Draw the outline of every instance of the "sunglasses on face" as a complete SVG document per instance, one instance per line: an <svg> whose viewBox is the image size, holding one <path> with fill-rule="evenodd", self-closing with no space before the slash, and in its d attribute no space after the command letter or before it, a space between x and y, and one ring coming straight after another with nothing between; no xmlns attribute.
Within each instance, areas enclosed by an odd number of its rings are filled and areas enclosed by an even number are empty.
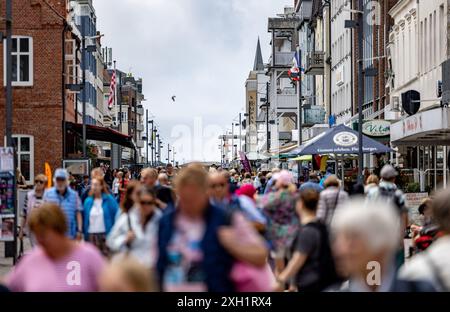
<svg viewBox="0 0 450 312"><path fill-rule="evenodd" d="M155 205L155 201L140 201L140 204L143 205L149 205L147 206L151 205Z"/></svg>
<svg viewBox="0 0 450 312"><path fill-rule="evenodd" d="M67 179L60 178L56 178L56 181L59 182L65 182L66 180Z"/></svg>
<svg viewBox="0 0 450 312"><path fill-rule="evenodd" d="M226 185L226 183L218 183L214 184L211 184L210 187L214 189L215 188L224 188Z"/></svg>
<svg viewBox="0 0 450 312"><path fill-rule="evenodd" d="M41 180L35 180L35 184L45 184L45 181Z"/></svg>

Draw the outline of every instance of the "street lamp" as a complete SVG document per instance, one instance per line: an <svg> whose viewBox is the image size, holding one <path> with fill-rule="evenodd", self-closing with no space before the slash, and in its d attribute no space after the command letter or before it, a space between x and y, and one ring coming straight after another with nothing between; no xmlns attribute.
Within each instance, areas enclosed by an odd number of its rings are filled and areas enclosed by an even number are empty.
<svg viewBox="0 0 450 312"><path fill-rule="evenodd" d="M148 161L148 146L152 147L151 148L151 166L153 166L153 144L154 122L153 120L147 120L147 166L149 165ZM152 137L151 138L151 143L149 143L148 130L148 124L151 124L151 131L150 133Z"/></svg>
<svg viewBox="0 0 450 312"><path fill-rule="evenodd" d="M82 73L82 87L83 91L82 112L82 141L83 157L87 159L87 146L86 141L87 143L86 132L86 76L86 53L92 53L97 50L97 46L93 44L86 46L86 41L87 39L91 40L101 38L104 34L93 36L85 36L85 28L83 23L82 30L83 35L82 40L82 62L83 66ZM65 131L65 125L63 125L63 131Z"/></svg>

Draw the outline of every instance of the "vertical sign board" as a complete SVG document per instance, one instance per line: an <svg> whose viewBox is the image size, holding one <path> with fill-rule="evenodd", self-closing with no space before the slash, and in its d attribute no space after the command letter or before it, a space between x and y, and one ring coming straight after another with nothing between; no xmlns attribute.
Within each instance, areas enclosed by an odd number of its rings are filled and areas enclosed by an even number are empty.
<svg viewBox="0 0 450 312"><path fill-rule="evenodd" d="M13 257L15 262L17 253L16 234L17 213L16 204L16 187L14 169L14 149L11 147L0 147L0 241L5 243L5 257ZM12 242L12 244L7 244Z"/></svg>
<svg viewBox="0 0 450 312"><path fill-rule="evenodd" d="M252 171L250 163L245 153L241 151L240 153L240 157L242 165L245 171L251 173Z"/></svg>
<svg viewBox="0 0 450 312"><path fill-rule="evenodd" d="M248 120L247 129L249 144L247 152L251 152L256 150L255 149L257 142L257 91L255 90L248 90L247 92L248 114Z"/></svg>
<svg viewBox="0 0 450 312"><path fill-rule="evenodd" d="M425 193L406 193L405 196L405 203L408 209L409 220L417 224L421 224L421 217L419 214L418 208L424 199L425 199L429 196L428 193L423 192Z"/></svg>

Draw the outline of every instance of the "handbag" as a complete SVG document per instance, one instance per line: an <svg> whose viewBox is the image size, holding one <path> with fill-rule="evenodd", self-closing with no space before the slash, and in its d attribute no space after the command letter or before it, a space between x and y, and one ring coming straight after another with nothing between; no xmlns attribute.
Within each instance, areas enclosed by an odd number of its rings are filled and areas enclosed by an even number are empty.
<svg viewBox="0 0 450 312"><path fill-rule="evenodd" d="M270 267L268 263L261 267L256 267L252 265L242 262L238 261L233 266L230 275L231 279L234 283L236 291L241 292L270 292L274 290L272 288L275 282L275 278Z"/></svg>

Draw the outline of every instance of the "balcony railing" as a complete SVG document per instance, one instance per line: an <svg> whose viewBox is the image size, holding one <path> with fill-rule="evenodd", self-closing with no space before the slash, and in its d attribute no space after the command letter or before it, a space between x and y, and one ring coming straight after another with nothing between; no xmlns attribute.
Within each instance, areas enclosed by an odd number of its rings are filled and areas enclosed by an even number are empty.
<svg viewBox="0 0 450 312"><path fill-rule="evenodd" d="M287 89L289 90L277 90L277 92L276 97L271 91L269 100L270 98L271 107L276 107L278 111L279 110L286 111L297 111L298 107L298 101L296 93L295 95L295 90L291 90Z"/></svg>
<svg viewBox="0 0 450 312"><path fill-rule="evenodd" d="M312 126L316 124L323 124L325 121L326 112L323 106L315 105L313 105L309 107L303 107L303 123L301 123L305 126Z"/></svg>
<svg viewBox="0 0 450 312"><path fill-rule="evenodd" d="M275 62L274 66L277 67L288 68L292 67L292 61L294 57L295 52L275 52ZM270 62L268 63L272 64L273 55L272 57L271 55Z"/></svg>
<svg viewBox="0 0 450 312"><path fill-rule="evenodd" d="M306 63L305 74L308 75L323 75L324 73L324 56L325 56L324 52L320 51L316 51L312 52L309 52L306 59Z"/></svg>

